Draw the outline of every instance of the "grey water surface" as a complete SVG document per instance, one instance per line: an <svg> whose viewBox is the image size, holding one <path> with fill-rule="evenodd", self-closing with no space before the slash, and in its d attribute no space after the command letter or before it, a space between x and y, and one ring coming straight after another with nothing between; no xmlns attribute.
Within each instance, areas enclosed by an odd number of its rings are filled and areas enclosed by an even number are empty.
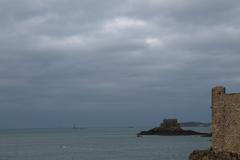
<svg viewBox="0 0 240 160"><path fill-rule="evenodd" d="M100 128L58 129L22 129L0 130L0 160L187 160L190 152L195 149L206 149L210 147L210 138L205 138L198 136L144 136L140 138L136 138L136 133L147 128L123 128ZM199 128L190 128L199 131L209 131L209 128L201 127Z"/></svg>

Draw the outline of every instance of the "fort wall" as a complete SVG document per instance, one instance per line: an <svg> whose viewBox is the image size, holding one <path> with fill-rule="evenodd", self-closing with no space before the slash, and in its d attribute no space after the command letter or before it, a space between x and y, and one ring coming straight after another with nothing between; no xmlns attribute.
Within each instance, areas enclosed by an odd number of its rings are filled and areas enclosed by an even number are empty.
<svg viewBox="0 0 240 160"><path fill-rule="evenodd" d="M240 153L240 93L227 93L225 92L225 88L221 86L219 86L212 89L212 122L213 138L212 143L213 141L213 151L216 152L225 152Z"/></svg>

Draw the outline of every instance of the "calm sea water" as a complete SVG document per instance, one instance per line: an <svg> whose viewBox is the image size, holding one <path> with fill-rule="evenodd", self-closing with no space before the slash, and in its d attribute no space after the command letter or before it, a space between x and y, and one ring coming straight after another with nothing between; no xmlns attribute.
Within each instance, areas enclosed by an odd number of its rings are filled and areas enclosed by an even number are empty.
<svg viewBox="0 0 240 160"><path fill-rule="evenodd" d="M186 160L190 152L195 149L205 149L209 148L210 144L209 138L205 138L197 136L145 136L141 138L136 138L136 133L144 128L87 128L85 129L34 129L0 130L0 160ZM194 128L194 130L209 131L209 128Z"/></svg>

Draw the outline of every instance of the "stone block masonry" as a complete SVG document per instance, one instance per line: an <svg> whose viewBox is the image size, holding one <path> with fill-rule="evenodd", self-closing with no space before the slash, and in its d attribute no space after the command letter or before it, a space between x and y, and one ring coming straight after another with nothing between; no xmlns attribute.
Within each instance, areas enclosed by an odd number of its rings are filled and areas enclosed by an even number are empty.
<svg viewBox="0 0 240 160"><path fill-rule="evenodd" d="M213 141L212 147L214 152L225 152L240 153L240 93L227 93L225 92L225 88L221 86L217 86L219 87L214 87L212 90L212 124L213 136L212 143Z"/></svg>

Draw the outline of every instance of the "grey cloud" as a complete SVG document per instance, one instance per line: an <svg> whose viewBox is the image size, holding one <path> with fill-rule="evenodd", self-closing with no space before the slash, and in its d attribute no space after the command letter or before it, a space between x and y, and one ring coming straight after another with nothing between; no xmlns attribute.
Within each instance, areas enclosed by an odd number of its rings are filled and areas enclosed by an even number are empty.
<svg viewBox="0 0 240 160"><path fill-rule="evenodd" d="M172 1L140 0L110 1L99 2L94 0L69 2L65 0L50 0L36 1L24 0L20 2L16 0L1 0L0 5L0 97L0 127L57 127L70 126L74 123L85 126L118 125L153 125L165 117L176 117L183 121L191 120L210 121L210 90L214 85L223 84L231 91L240 91L238 71L240 55L239 41L239 21L237 17L240 11L238 1L188 1L178 0Z"/></svg>

